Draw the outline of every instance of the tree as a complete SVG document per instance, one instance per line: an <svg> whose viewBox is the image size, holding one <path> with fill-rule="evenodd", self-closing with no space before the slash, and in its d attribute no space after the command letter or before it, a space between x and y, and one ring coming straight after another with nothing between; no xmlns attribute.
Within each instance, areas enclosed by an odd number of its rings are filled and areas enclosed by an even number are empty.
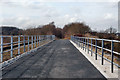
<svg viewBox="0 0 120 80"><path fill-rule="evenodd" d="M86 33L86 32L90 32L91 31L90 27L84 24L85 23L73 22L75 23L71 23L64 26L63 31L65 37L70 37L72 35L78 34L82 34L82 35Z"/></svg>

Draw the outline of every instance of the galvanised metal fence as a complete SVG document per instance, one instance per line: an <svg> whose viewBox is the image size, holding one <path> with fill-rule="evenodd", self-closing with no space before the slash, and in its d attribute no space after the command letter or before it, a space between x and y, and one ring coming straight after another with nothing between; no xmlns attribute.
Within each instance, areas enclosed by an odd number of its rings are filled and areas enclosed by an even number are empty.
<svg viewBox="0 0 120 80"><path fill-rule="evenodd" d="M113 68L115 64L119 69L120 67L120 65L114 62L114 58L116 54L117 55L120 56L119 50L118 52L114 50L115 46L114 48L114 44L117 44L119 46L117 46L120 51L119 47L120 49L120 46L118 44L120 44L120 41L114 40L103 39L93 38L85 37L71 36L71 40L84 50L88 52L87 53L91 55L92 56L94 52L95 56L95 60L97 60L97 56L100 56L101 58L101 65L104 65L104 60L106 60L110 62L111 64L111 70L112 74L114 69ZM105 56L105 52L109 52L111 54L109 54L111 58L111 59L106 58ZM109 49L104 46L106 41L108 44L109 42L110 46L111 49ZM98 46L98 41L100 43L101 42L100 46L99 44ZM101 54L99 54L100 51Z"/></svg>
<svg viewBox="0 0 120 80"><path fill-rule="evenodd" d="M55 38L55 36L53 35L25 35L11 36L5 36L1 35L0 38L1 39L0 42L0 46L1 50L0 54L1 58L0 56L1 63L2 62L6 61L4 59L4 57L7 57L7 55L5 55L8 51L9 53L8 54L10 57L11 58L15 57L13 56L16 55L14 56L20 55L25 52L27 52L35 48L39 47L41 42L48 40L48 41L56 39ZM17 50L17 52L14 52L14 50ZM4 55L6 56L3 56Z"/></svg>

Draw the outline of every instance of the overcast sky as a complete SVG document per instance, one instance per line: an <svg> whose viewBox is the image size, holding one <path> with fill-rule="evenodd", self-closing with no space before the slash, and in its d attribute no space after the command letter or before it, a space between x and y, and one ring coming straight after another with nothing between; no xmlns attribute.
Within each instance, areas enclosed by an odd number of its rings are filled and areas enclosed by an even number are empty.
<svg viewBox="0 0 120 80"><path fill-rule="evenodd" d="M16 26L23 29L28 28L32 26L35 26L47 24L50 22L54 21L56 26L59 27L63 28L65 24L67 24L73 22L83 22L88 25L94 30L104 30L112 26L113 27L117 29L118 27L118 0L106 0L106 2L104 2L104 0L68 0L59 0L37 0L20 0L22 1L14 0L0 0L0 25L7 25Z"/></svg>

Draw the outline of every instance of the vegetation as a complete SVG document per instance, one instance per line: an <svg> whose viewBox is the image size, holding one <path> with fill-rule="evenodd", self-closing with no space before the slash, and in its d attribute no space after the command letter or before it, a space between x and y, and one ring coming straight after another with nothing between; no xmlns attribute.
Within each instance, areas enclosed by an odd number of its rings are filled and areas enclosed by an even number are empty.
<svg viewBox="0 0 120 80"><path fill-rule="evenodd" d="M85 23L76 22L67 24L62 28L64 29L60 28L57 28L54 23L55 22L51 22L51 23L41 26L35 27L37 28L32 27L25 30L14 27L10 27L4 26L0 27L0 30L2 30L1 34L4 35L55 35L58 39L62 38L66 38L69 39L71 35L80 35L88 37L104 38L109 39L113 39L117 40L118 38L115 33L116 33L117 30L111 27L105 30L106 31L95 32L97 31L92 31L90 27L89 26L84 24Z"/></svg>
<svg viewBox="0 0 120 80"><path fill-rule="evenodd" d="M64 29L60 28L57 28L54 23L55 22L51 22L51 23L41 26L39 26L35 28L34 27L26 29L26 30L21 29L14 27L10 27L4 26L0 27L0 31L1 29L2 31L0 34L5 35L54 35L59 39L63 38L64 39L70 39L70 36L73 35L78 35L88 37L100 38L116 40L120 40L120 37L118 37L116 36L116 32L117 30L111 27L103 31L98 32L94 31L93 32L89 26L84 24L85 23L76 22L67 24L62 28ZM120 45L120 43L114 43L114 51L118 52L120 53L119 49ZM104 47L108 49L111 49L111 43L109 42L105 42L105 43ZM10 43L10 38L4 38L4 43ZM101 46L101 42L98 42L98 46ZM116 55L118 58L119 60L120 58L120 56ZM15 40L15 43L18 39L17 38L13 40ZM104 53L108 53L110 54L112 53L106 52ZM95 41L92 42L95 43ZM7 60L7 59L8 58L4 59ZM119 61L120 60L116 61L119 62Z"/></svg>
<svg viewBox="0 0 120 80"><path fill-rule="evenodd" d="M65 38L67 37L67 38L71 36L72 35L78 34L82 34L82 35L86 33L91 31L90 27L84 24L85 23L81 23L75 22L77 23L72 23L65 25L63 29L63 33Z"/></svg>
<svg viewBox="0 0 120 80"><path fill-rule="evenodd" d="M2 26L0 27L0 31L1 29L0 34L5 35L15 35L22 34L22 31L24 30L14 27Z"/></svg>

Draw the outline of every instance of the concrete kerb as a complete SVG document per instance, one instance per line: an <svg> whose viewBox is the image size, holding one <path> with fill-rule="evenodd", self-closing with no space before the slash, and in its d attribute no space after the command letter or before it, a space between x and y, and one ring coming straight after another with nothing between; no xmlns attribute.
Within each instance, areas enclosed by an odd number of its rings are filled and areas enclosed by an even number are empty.
<svg viewBox="0 0 120 80"><path fill-rule="evenodd" d="M1 68L1 70L8 66L9 66L15 62L16 61L20 59L20 58L30 54L31 53L35 52L36 51L43 46L44 46L52 42L53 41L55 40L52 40L48 42L47 43L40 46L36 48L31 50L28 52L26 52L22 54L8 60L3 62L3 63L0 64Z"/></svg>
<svg viewBox="0 0 120 80"><path fill-rule="evenodd" d="M86 50L86 52L79 47L72 41L70 40L71 43L84 55L95 67L99 70L102 75L109 79L112 78L118 78L118 67L114 66L114 73L111 73L111 69L110 71L111 68L110 63L108 61L104 60L104 63L106 64L102 65L101 64L101 58L102 57L98 56L98 60L95 60L95 56L93 55L94 56L90 56L87 52Z"/></svg>

